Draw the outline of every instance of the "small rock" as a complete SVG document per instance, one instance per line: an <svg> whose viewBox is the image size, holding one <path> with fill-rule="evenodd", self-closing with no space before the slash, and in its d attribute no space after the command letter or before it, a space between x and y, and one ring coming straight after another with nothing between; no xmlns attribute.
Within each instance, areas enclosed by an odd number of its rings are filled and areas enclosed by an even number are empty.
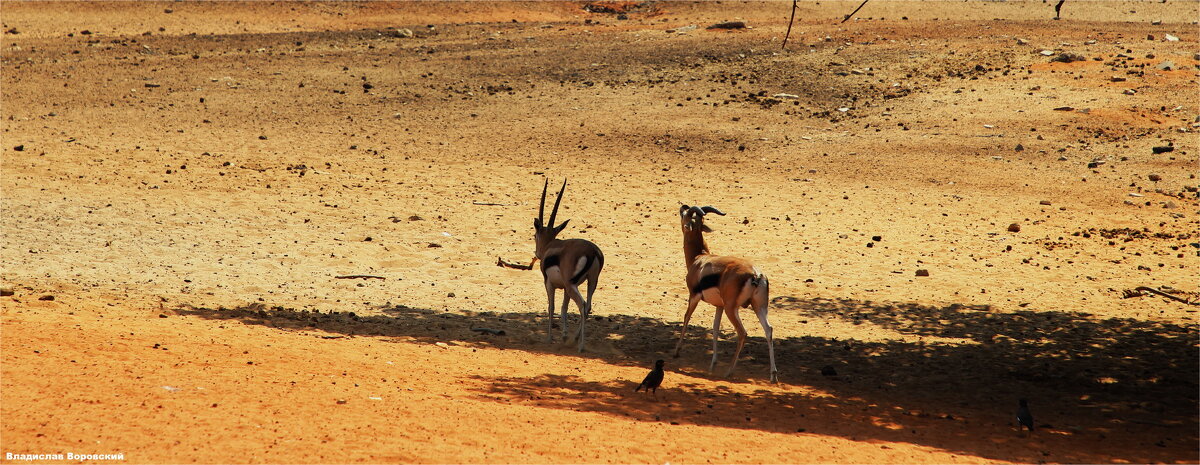
<svg viewBox="0 0 1200 465"><path fill-rule="evenodd" d="M25 150L25 146L23 145L18 145L13 148L16 151L23 151Z"/></svg>
<svg viewBox="0 0 1200 465"><path fill-rule="evenodd" d="M1041 50L1039 53L1044 56L1050 56L1054 55L1054 52L1051 50Z"/></svg>
<svg viewBox="0 0 1200 465"><path fill-rule="evenodd" d="M1056 111L1073 111L1074 109L1073 107L1067 106L1060 106L1062 107L1057 107L1053 109Z"/></svg>
<svg viewBox="0 0 1200 465"><path fill-rule="evenodd" d="M624 13L620 13L616 18L618 20L628 20L629 18L629 16L628 15Z"/></svg>
<svg viewBox="0 0 1200 465"><path fill-rule="evenodd" d="M1029 44L1029 41L1025 39L1021 38L1017 38L1015 42L1019 45L1025 45Z"/></svg>
<svg viewBox="0 0 1200 465"><path fill-rule="evenodd" d="M797 99L801 96L794 94L782 93L778 93L773 95L774 98L783 99Z"/></svg>
<svg viewBox="0 0 1200 465"><path fill-rule="evenodd" d="M1043 200L1039 202L1039 205L1047 205L1047 206L1052 204L1051 201L1047 200Z"/></svg>
<svg viewBox="0 0 1200 465"><path fill-rule="evenodd" d="M1148 34L1146 38L1146 40L1151 40L1151 41L1156 39L1156 37L1152 34Z"/></svg>
<svg viewBox="0 0 1200 465"><path fill-rule="evenodd" d="M1174 61L1166 60L1157 65L1157 69L1162 70L1170 71L1171 70L1176 70L1176 65L1172 62Z"/></svg>
<svg viewBox="0 0 1200 465"><path fill-rule="evenodd" d="M1155 154L1165 153L1174 151L1174 146L1157 146L1152 148L1152 152Z"/></svg>
<svg viewBox="0 0 1200 465"><path fill-rule="evenodd" d="M1135 95L1136 93L1137 92L1133 89L1127 89L1122 93L1125 95Z"/></svg>
<svg viewBox="0 0 1200 465"><path fill-rule="evenodd" d="M1010 232L1020 232L1021 228L1020 225L1016 223L1013 223L1008 226L1007 230Z"/></svg>
<svg viewBox="0 0 1200 465"><path fill-rule="evenodd" d="M1124 82L1127 80L1125 77L1115 76L1114 76L1110 78L1111 83L1112 82Z"/></svg>
<svg viewBox="0 0 1200 465"><path fill-rule="evenodd" d="M1080 55L1071 53L1063 53L1054 57L1050 62L1058 62L1069 63L1081 61L1086 61L1086 58Z"/></svg>
<svg viewBox="0 0 1200 465"><path fill-rule="evenodd" d="M872 236L871 240L877 242L881 241L882 239L882 237L878 235L874 236Z"/></svg>
<svg viewBox="0 0 1200 465"><path fill-rule="evenodd" d="M1179 38L1173 35L1169 34L1164 34L1164 40L1165 40L1169 42L1175 42L1179 41Z"/></svg>
<svg viewBox="0 0 1200 465"><path fill-rule="evenodd" d="M53 295L45 295L38 298L39 301L53 301L55 300L55 296Z"/></svg>
<svg viewBox="0 0 1200 465"><path fill-rule="evenodd" d="M406 28L402 28L395 31L393 36L400 38L411 38L415 35L412 30Z"/></svg>
<svg viewBox="0 0 1200 465"><path fill-rule="evenodd" d="M919 269L915 271L915 276L922 277L926 277L930 276L929 271L925 269Z"/></svg>
<svg viewBox="0 0 1200 465"><path fill-rule="evenodd" d="M259 138L257 139L262 140L266 140L268 139L267 136L263 135L261 135L257 137Z"/></svg>
<svg viewBox="0 0 1200 465"><path fill-rule="evenodd" d="M6 287L2 287L4 288L0 288L0 296L11 296L15 295L14 289Z"/></svg>
<svg viewBox="0 0 1200 465"><path fill-rule="evenodd" d="M711 25L706 28L709 29L725 29L729 30L734 29L743 29L747 27L745 21L726 21L724 22L716 23Z"/></svg>
<svg viewBox="0 0 1200 465"><path fill-rule="evenodd" d="M827 365L821 368L821 374L824 376L837 376L837 372L835 368L831 365Z"/></svg>
<svg viewBox="0 0 1200 465"><path fill-rule="evenodd" d="M1024 148L1022 144L1017 144L1014 149L1015 151L1019 152L1024 151L1025 148Z"/></svg>
<svg viewBox="0 0 1200 465"><path fill-rule="evenodd" d="M337 399L336 402L337 405L343 405L347 404L348 401L344 399Z"/></svg>
<svg viewBox="0 0 1200 465"><path fill-rule="evenodd" d="M1149 176L1148 174L1148 179L1153 182L1158 182L1162 180L1161 176L1157 174L1150 174Z"/></svg>

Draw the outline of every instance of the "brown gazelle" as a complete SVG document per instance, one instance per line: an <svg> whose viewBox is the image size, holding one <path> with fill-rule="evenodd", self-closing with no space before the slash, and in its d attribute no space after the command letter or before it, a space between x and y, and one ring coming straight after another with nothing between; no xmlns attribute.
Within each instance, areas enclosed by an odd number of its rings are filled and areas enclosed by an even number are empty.
<svg viewBox="0 0 1200 465"><path fill-rule="evenodd" d="M737 332L739 339L732 361L725 375L729 375L736 365L741 351L747 339L747 334L737 312L744 306L754 310L765 333L770 359L770 380L774 382L778 377L773 348L773 330L767 319L769 292L768 279L749 261L736 257L711 255L702 233L713 231L703 223L706 213L726 214L711 206L702 207L683 205L680 209L687 273L686 280L689 292L689 300L675 353L678 358L690 318L701 300L717 307L713 328L713 357L708 371L712 371L717 359L717 344L720 334L720 327L723 314L728 317Z"/></svg>
<svg viewBox="0 0 1200 465"><path fill-rule="evenodd" d="M569 220L565 220L562 224L555 226L555 218L566 187L566 179L556 199L549 221L543 224L544 212L548 179L544 185L538 216L534 223L535 233L535 261L541 260L541 270L548 299L548 312L549 316L547 342L553 342L552 333L554 315L555 293L557 289L563 289L565 294L561 309L561 320L563 340L567 341L567 311L569 303L573 300L581 312L578 334L578 346L581 353L584 348L584 327L591 310L592 297L598 285L598 277L603 267L604 257L598 246L586 240L580 239L557 239L556 236L566 227ZM588 283L586 301L580 293L578 287L585 279Z"/></svg>

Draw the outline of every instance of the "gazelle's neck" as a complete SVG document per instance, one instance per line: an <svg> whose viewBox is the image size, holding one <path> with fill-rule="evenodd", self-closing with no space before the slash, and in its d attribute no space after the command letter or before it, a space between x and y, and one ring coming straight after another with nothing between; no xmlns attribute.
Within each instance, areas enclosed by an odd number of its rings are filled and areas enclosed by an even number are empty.
<svg viewBox="0 0 1200 465"><path fill-rule="evenodd" d="M702 234L699 230L684 232L684 249L686 262L689 264L693 262L697 256L702 255L709 254L709 249Z"/></svg>

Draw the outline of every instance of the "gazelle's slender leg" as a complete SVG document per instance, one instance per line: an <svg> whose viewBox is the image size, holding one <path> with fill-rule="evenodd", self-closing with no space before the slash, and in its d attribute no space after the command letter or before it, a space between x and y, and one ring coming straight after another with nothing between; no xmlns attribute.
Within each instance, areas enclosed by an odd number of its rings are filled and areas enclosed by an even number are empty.
<svg viewBox="0 0 1200 465"><path fill-rule="evenodd" d="M723 311L721 307L716 307L712 333L713 344L712 353L713 351L712 358L710 362L709 371L710 373L714 369L718 354L717 346L720 335L720 329Z"/></svg>
<svg viewBox="0 0 1200 465"><path fill-rule="evenodd" d="M747 334L742 324L738 315L738 308L736 304L727 304L725 310L738 335L738 343L731 363L724 376L729 376L736 366L738 359L747 339Z"/></svg>
<svg viewBox="0 0 1200 465"><path fill-rule="evenodd" d="M770 362L770 381L774 382L778 382L778 371L776 367L773 346L773 329L767 320L768 309L765 302L760 307L756 307L756 312L768 342L768 347Z"/></svg>
<svg viewBox="0 0 1200 465"><path fill-rule="evenodd" d="M680 350L683 342L690 319L693 313L701 299L701 294L697 293L691 296L689 300L688 306L680 332L679 338L674 353L674 357L679 357Z"/></svg>
<svg viewBox="0 0 1200 465"><path fill-rule="evenodd" d="M584 328L590 312L590 308L579 291L577 285L568 285L564 287L565 294L571 299L574 300L581 313L578 335L579 340L578 348L579 352L583 352L584 346ZM564 312L566 307L564 304Z"/></svg>
<svg viewBox="0 0 1200 465"><path fill-rule="evenodd" d="M565 289L560 313L562 329L562 339L565 344L568 340L568 333L569 319L568 314L569 304L571 300L570 293Z"/></svg>
<svg viewBox="0 0 1200 465"><path fill-rule="evenodd" d="M544 281L548 298L548 317L547 342L553 342L552 332L554 315L554 307L555 289L548 279Z"/></svg>

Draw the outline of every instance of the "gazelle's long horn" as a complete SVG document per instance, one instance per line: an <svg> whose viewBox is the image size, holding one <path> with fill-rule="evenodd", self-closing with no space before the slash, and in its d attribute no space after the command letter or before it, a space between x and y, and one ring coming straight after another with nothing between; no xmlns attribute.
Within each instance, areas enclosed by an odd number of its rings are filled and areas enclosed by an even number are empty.
<svg viewBox="0 0 1200 465"><path fill-rule="evenodd" d="M539 210L538 222L543 224L544 216L544 207L546 194L548 186L548 179L546 179L541 197L540 205Z"/></svg>
<svg viewBox="0 0 1200 465"><path fill-rule="evenodd" d="M705 213L715 213L721 216L727 215L716 208L711 206L705 206L700 209Z"/></svg>
<svg viewBox="0 0 1200 465"><path fill-rule="evenodd" d="M565 192L565 188L567 184L567 181L564 177L564 181L561 189L557 196L551 215L549 221L548 226L553 227L555 226L555 220L558 209L562 198Z"/></svg>
<svg viewBox="0 0 1200 465"><path fill-rule="evenodd" d="M697 206L693 206L688 209L689 212L689 216L696 216L703 217L705 213L701 207Z"/></svg>

